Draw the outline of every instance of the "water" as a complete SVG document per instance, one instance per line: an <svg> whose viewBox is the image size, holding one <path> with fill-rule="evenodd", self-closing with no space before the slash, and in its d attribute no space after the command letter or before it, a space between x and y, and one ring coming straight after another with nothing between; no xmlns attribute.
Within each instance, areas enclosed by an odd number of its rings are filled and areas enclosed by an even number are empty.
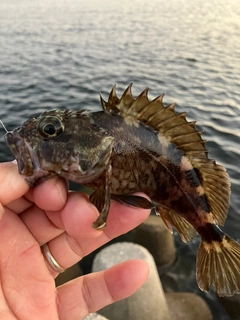
<svg viewBox="0 0 240 320"><path fill-rule="evenodd" d="M55 0L50 1L30 0L1 0L0 5L0 117L10 131L29 117L52 108L62 108L100 110L98 91L106 98L113 84L117 82L119 95L130 82L134 82L132 94L137 95L147 86L151 88L149 95L151 98L166 91L165 103L177 101L177 111L188 111L188 120L198 120L199 128L204 129L203 138L209 140L207 146L211 157L226 166L232 183L231 205L228 218L224 229L239 241L240 219L240 171L239 167L240 151L240 11L239 0L210 0L154 0L150 1L138 0L107 1ZM179 260L169 275L177 281L179 290L192 291L203 296L210 305L215 314L215 319L229 319L218 303L213 292L207 295L198 290L195 283L195 254L199 240L194 241L188 246L182 243L176 235L176 241L179 251ZM0 162L12 159L3 138L4 130L0 128Z"/></svg>

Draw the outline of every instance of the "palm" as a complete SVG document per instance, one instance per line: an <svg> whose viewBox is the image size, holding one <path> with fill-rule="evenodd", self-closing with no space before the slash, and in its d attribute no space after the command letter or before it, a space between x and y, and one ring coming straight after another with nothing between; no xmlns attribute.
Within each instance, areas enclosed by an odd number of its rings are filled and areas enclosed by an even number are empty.
<svg viewBox="0 0 240 320"><path fill-rule="evenodd" d="M0 225L1 240L0 247L1 261L0 265L1 279L1 297L3 297L1 310L3 310L0 319L29 319L31 314L37 319L43 319L42 317L45 313L48 319L58 319L57 315L56 302L54 279L49 272L41 253L39 245L18 216L17 216L9 210L5 214Z"/></svg>
<svg viewBox="0 0 240 320"><path fill-rule="evenodd" d="M1 288L0 305L0 319L49 319L53 320L62 319L80 319L88 314L114 301L122 298L134 292L146 279L148 271L147 266L141 261L130 261L102 272L81 277L56 289L54 282L57 273L47 266L40 249L41 245L48 243L51 252L60 265L67 269L87 254L111 239L133 228L144 220L150 212L143 210L124 207L117 203L113 203L108 222L107 228L102 232L94 230L91 226L96 219L98 214L95 207L90 204L86 196L74 193L68 193L64 181L55 178L30 190L24 181L16 172L16 166L12 164L1 164L0 169L0 202L4 207L5 212L0 223L0 284ZM119 278L122 281L117 288L114 284ZM128 273L123 271L128 267ZM90 295L86 295L86 291L90 292ZM14 182L9 184L12 178Z"/></svg>

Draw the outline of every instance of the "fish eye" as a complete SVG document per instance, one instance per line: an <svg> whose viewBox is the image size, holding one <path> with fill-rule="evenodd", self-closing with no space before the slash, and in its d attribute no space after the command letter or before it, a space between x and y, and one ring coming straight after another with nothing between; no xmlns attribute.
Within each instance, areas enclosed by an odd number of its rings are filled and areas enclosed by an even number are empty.
<svg viewBox="0 0 240 320"><path fill-rule="evenodd" d="M43 137L48 138L55 138L60 135L63 131L64 130L64 126L62 122L59 118L52 116L47 116L40 121L38 126L39 132Z"/></svg>

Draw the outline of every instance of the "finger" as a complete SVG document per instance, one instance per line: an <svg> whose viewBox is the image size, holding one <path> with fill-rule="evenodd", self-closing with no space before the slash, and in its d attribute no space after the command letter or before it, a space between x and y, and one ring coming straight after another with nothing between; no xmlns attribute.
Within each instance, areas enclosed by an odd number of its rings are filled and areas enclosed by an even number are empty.
<svg viewBox="0 0 240 320"><path fill-rule="evenodd" d="M78 206L79 200L79 195L73 193L69 195L69 200L61 213L61 217L65 232L48 242L49 250L55 259L63 268L67 268L74 264L83 257L109 241L113 238L127 232L135 227L142 222L148 217L150 210L146 210L138 208L124 206L114 201L111 206L106 229L102 232L92 228L92 223L96 220L97 214L96 208L83 198L81 200L81 207ZM53 271L53 276L57 276L57 273Z"/></svg>
<svg viewBox="0 0 240 320"><path fill-rule="evenodd" d="M94 312L109 304L121 299L125 298L134 293L147 279L149 272L148 264L144 261L138 260L129 260L113 267L107 270L87 275L76 279L57 288L58 306L59 318L63 320L76 320L87 316L89 313Z"/></svg>
<svg viewBox="0 0 240 320"><path fill-rule="evenodd" d="M64 232L63 228L52 223L48 218L44 210L61 210L64 206L67 200L67 182L63 179L56 177L51 179L32 189L30 189L26 196L30 200L37 204L33 206L24 211L20 216L22 220L36 240L37 240L41 246L47 238L47 240L54 238L63 232ZM60 215L57 211L56 215Z"/></svg>
<svg viewBox="0 0 240 320"><path fill-rule="evenodd" d="M14 200L5 206L5 207L14 212L18 214L22 213L23 212L32 206L33 204L32 202L27 200L25 197L21 197L21 198Z"/></svg>
<svg viewBox="0 0 240 320"><path fill-rule="evenodd" d="M27 209L32 206L32 202L34 202L43 209L50 210L60 210L64 206L66 201L67 195L68 184L66 180L58 178L59 177L55 177L39 185L34 188L30 188L24 197L20 197L20 198L12 201L6 205L7 208L19 214ZM4 178L3 181L1 179L1 186L9 186L9 181L4 182ZM11 164L10 168L12 173L12 166L16 167L15 163L9 163ZM5 201L6 203L6 197L4 197Z"/></svg>
<svg viewBox="0 0 240 320"><path fill-rule="evenodd" d="M48 211L47 214L41 209L35 205L24 212L20 216L22 220L36 240L41 245L48 242L64 232L65 228L61 215L61 211ZM98 212L95 206L90 203L86 194L81 193L77 193L74 197L74 201L71 200L74 193L69 193L69 197L68 210L70 211L67 218L67 214L65 215L65 219L71 219L74 226L75 220L74 212L79 212L80 211L84 213L82 224L83 228L86 226L89 232L88 237L92 235L91 232L93 230L91 226L92 222L96 220L98 216ZM77 220L75 227L78 228L77 223L82 223ZM95 232L95 235L99 236L99 232Z"/></svg>
<svg viewBox="0 0 240 320"><path fill-rule="evenodd" d="M16 164L12 162L7 162L3 163L0 163L0 182L1 180L0 189L0 220L4 212L4 206L17 199L21 197L28 191L29 187L23 177L18 173L18 169Z"/></svg>
<svg viewBox="0 0 240 320"><path fill-rule="evenodd" d="M56 176L40 184L33 188L31 188L25 196L27 199L35 203L41 209L50 211L51 210L55 211L60 210L63 208L67 200L68 182L64 179L62 179Z"/></svg>
<svg viewBox="0 0 240 320"><path fill-rule="evenodd" d="M64 230L54 225L50 219L49 219L44 210L41 209L35 205L34 205L20 214L20 217L28 229L29 231L38 243L40 247L42 245L51 239L52 239L58 236L64 232ZM58 212L54 214L58 215Z"/></svg>

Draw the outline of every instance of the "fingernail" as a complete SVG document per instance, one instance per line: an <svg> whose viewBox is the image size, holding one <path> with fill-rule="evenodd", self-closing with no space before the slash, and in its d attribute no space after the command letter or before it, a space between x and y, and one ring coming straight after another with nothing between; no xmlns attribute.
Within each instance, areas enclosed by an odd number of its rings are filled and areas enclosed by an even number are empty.
<svg viewBox="0 0 240 320"><path fill-rule="evenodd" d="M66 200L65 193L66 192L65 189L62 188L62 182L61 182L58 180L57 179L56 185L58 192L60 198L63 204L65 204Z"/></svg>

